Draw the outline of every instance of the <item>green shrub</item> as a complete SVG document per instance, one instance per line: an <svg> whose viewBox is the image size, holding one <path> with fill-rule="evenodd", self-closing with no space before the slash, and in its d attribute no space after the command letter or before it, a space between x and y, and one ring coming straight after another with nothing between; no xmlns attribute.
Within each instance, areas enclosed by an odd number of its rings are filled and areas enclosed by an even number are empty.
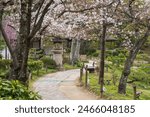
<svg viewBox="0 0 150 117"><path fill-rule="evenodd" d="M124 63L125 59L126 58L122 58L119 56L111 56L106 59L111 62L113 63L111 64L118 66L118 67Z"/></svg>
<svg viewBox="0 0 150 117"><path fill-rule="evenodd" d="M43 62L40 60L34 61L36 60L29 60L28 63L29 70L33 71L37 71L37 75L39 72L39 70L43 68Z"/></svg>
<svg viewBox="0 0 150 117"><path fill-rule="evenodd" d="M98 57L100 52L98 51L95 52L91 55L94 57Z"/></svg>
<svg viewBox="0 0 150 117"><path fill-rule="evenodd" d="M92 48L90 48L87 52L88 57L89 56L93 56L91 55L96 52L96 49Z"/></svg>
<svg viewBox="0 0 150 117"><path fill-rule="evenodd" d="M44 55L44 50L41 49L31 48L29 52L29 59L37 60L38 59L42 58Z"/></svg>
<svg viewBox="0 0 150 117"><path fill-rule="evenodd" d="M84 64L80 61L78 59L75 63L76 66L78 67L82 67L83 65Z"/></svg>
<svg viewBox="0 0 150 117"><path fill-rule="evenodd" d="M0 54L0 59L2 59L2 54Z"/></svg>
<svg viewBox="0 0 150 117"><path fill-rule="evenodd" d="M130 80L141 81L145 81L145 83L150 81L147 80L150 80L150 75L145 72L144 70L140 69L132 69L130 74L129 77Z"/></svg>
<svg viewBox="0 0 150 117"><path fill-rule="evenodd" d="M38 94L28 90L27 87L26 87L19 82L20 81L10 80L12 81L4 80L0 79L0 100L35 100L40 99L40 96Z"/></svg>
<svg viewBox="0 0 150 117"><path fill-rule="evenodd" d="M77 67L75 66L73 66L69 64L65 63L63 66L65 70L77 69Z"/></svg>
<svg viewBox="0 0 150 117"><path fill-rule="evenodd" d="M55 69L57 67L56 62L52 59L50 58L52 57L46 56L45 56L41 58L41 60L44 64L45 69L46 68Z"/></svg>
<svg viewBox="0 0 150 117"><path fill-rule="evenodd" d="M147 73L148 74L150 74L150 64L144 64L140 66L140 69Z"/></svg>
<svg viewBox="0 0 150 117"><path fill-rule="evenodd" d="M108 61L112 62L113 65L119 66L123 64L126 58L126 51L124 50L117 49L113 50L107 50L106 53L106 57Z"/></svg>
<svg viewBox="0 0 150 117"><path fill-rule="evenodd" d="M137 54L136 59L144 61L142 60L145 60L146 61L150 59L148 54L143 54L145 53L141 54Z"/></svg>
<svg viewBox="0 0 150 117"><path fill-rule="evenodd" d="M10 67L11 61L12 60L4 59L0 59L0 69L5 70L6 70Z"/></svg>
<svg viewBox="0 0 150 117"><path fill-rule="evenodd" d="M106 50L106 57L113 56L117 56L121 55L123 58L123 56L126 57L127 51L126 50L117 48L118 49L110 50Z"/></svg>

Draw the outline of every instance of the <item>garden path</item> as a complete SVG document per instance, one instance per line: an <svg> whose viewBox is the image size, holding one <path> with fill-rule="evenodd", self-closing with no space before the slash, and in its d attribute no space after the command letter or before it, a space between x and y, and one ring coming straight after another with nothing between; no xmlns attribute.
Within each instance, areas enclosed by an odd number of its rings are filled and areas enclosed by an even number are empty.
<svg viewBox="0 0 150 117"><path fill-rule="evenodd" d="M34 91L39 92L39 95L41 95L43 100L93 100L97 99L94 95L88 92L88 91L81 87L77 86L78 82L77 82L80 74L78 73L80 73L79 69L76 69L74 70L60 71L60 72L49 74L44 76L40 78L35 82L34 81L33 87Z"/></svg>

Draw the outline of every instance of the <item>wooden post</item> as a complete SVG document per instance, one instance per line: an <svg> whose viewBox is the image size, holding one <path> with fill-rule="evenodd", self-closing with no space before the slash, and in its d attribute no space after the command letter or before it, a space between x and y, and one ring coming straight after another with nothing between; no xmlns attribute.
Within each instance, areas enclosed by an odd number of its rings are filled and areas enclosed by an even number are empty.
<svg viewBox="0 0 150 117"><path fill-rule="evenodd" d="M87 71L88 65L86 65L85 71L86 69L85 80L85 86L87 89L88 79L88 69Z"/></svg>
<svg viewBox="0 0 150 117"><path fill-rule="evenodd" d="M136 100L136 87L137 86L133 85L133 90L134 96L133 94L133 99Z"/></svg>
<svg viewBox="0 0 150 117"><path fill-rule="evenodd" d="M95 66L95 62L93 62L92 66L93 64L93 68Z"/></svg>
<svg viewBox="0 0 150 117"><path fill-rule="evenodd" d="M101 43L100 44L101 48L100 59L100 63L99 67L100 65L99 77L100 91L100 97L103 98L103 94L104 90L103 92L104 82L104 70L105 66L104 68L105 62L105 41L106 37L107 29L106 21L104 20L103 19L102 30L102 35L100 39ZM105 12L104 8L103 11L104 12ZM104 0L103 1L104 3ZM104 15L103 16L104 18Z"/></svg>
<svg viewBox="0 0 150 117"><path fill-rule="evenodd" d="M81 68L80 71L80 79L79 79L81 83L83 74L83 68Z"/></svg>
<svg viewBox="0 0 150 117"><path fill-rule="evenodd" d="M80 70L80 79L79 79L81 83L83 75L83 74L84 62L83 65Z"/></svg>

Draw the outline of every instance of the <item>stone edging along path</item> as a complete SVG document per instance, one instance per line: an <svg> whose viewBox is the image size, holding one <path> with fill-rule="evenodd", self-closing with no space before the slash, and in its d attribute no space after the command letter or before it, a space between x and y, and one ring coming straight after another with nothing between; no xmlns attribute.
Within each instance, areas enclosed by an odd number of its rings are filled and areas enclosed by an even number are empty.
<svg viewBox="0 0 150 117"><path fill-rule="evenodd" d="M48 74L40 78L36 81L33 83L33 87L34 91L38 92L42 97L43 100L94 100L98 99L94 95L90 93L86 90L84 88L80 87L77 86L77 80L79 77L80 73L79 69L74 69L76 70L71 70L56 72L57 73Z"/></svg>

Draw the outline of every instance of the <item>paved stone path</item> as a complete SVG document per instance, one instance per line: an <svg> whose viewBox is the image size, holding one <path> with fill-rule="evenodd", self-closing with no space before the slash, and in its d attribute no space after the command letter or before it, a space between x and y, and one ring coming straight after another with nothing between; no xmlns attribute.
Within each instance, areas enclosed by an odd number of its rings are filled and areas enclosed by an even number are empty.
<svg viewBox="0 0 150 117"><path fill-rule="evenodd" d="M77 69L73 70L63 71L46 75L42 77L33 84L33 89L37 92L42 96L42 99L47 100L80 100L93 100L97 98L95 96L91 94L86 90L81 87L78 87L76 84L77 78L79 78L79 73L80 73L79 69Z"/></svg>

